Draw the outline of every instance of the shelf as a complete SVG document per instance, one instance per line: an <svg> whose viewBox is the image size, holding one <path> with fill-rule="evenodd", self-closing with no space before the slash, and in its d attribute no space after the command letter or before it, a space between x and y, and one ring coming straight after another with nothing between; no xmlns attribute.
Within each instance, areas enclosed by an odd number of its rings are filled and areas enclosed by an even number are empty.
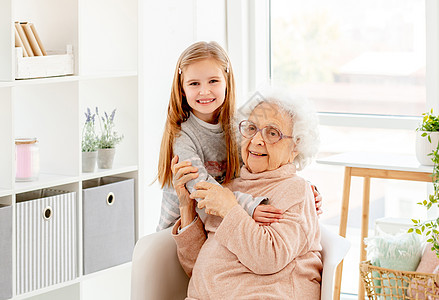
<svg viewBox="0 0 439 300"><path fill-rule="evenodd" d="M4 189L0 189L0 197L11 196L13 192L12 190Z"/></svg>
<svg viewBox="0 0 439 300"><path fill-rule="evenodd" d="M53 77L46 78L28 79L24 79L12 81L0 81L0 88L31 85L39 84L49 84L65 82L72 82L99 79L121 78L126 77L133 77L137 76L137 71L127 72L123 71L121 72L113 72L79 76L77 75L73 75Z"/></svg>
<svg viewBox="0 0 439 300"><path fill-rule="evenodd" d="M96 169L98 170L92 173L82 173L81 178L82 181L103 177L108 176L112 176L124 173L137 171L138 170L138 166L134 165L130 166L119 166L115 165L112 169Z"/></svg>
<svg viewBox="0 0 439 300"><path fill-rule="evenodd" d="M47 300L52 299L75 300L103 299L114 300L129 298L129 276L131 263L121 264L86 276L82 275L84 263L84 215L81 189L83 181L112 176L128 178L143 182L140 160L144 136L141 124L141 113L144 109L139 97L138 58L139 40L139 0L105 2L104 11L101 0L74 1L68 0L53 1L49 0L5 0L0 11L0 92L0 140L4 141L0 148L0 184L0 206L7 205L12 217L5 228L11 227L12 238L7 238L11 243L12 257L2 256L12 263L12 270L0 278L0 299L5 283L9 295L9 286L12 294L11 300ZM18 207L25 203L26 193L50 188L77 193L75 200L75 236L77 243L75 258L79 277L67 281L17 295L21 284L26 284L26 278L17 278L19 251L26 248L18 243L21 232L27 232L16 224L19 214ZM47 51L64 51L67 45L72 45L74 61L73 75L28 79L15 79L17 64L14 33L16 21L34 23ZM88 107L109 113L116 108L115 130L125 137L118 145L113 169L98 169L92 173L81 173L81 145L84 113ZM15 182L15 147L14 140L19 137L34 137L38 138L40 174L38 180L27 182ZM142 231L140 224L143 219L139 213L139 200L143 197L141 185L134 183L133 214L133 236ZM21 264L29 271L36 267L25 261ZM29 237L34 237L41 228L36 228ZM67 241L69 233L60 232ZM37 263L46 264L47 260L41 259ZM63 269L59 265L52 268ZM109 281L112 288L106 287ZM100 129L96 123L96 131ZM40 249L43 253L51 253Z"/></svg>
<svg viewBox="0 0 439 300"><path fill-rule="evenodd" d="M75 176L70 176L55 174L40 174L38 181L22 182L15 182L15 190L14 188L15 193L20 193L27 192L40 189L67 184L78 182L79 178Z"/></svg>
<svg viewBox="0 0 439 300"><path fill-rule="evenodd" d="M18 295L17 295L12 299L17 300L22 300L37 296L54 291L60 289L75 285L75 284L79 284L81 280L81 277L76 278L76 279L69 281L46 287L26 293Z"/></svg>

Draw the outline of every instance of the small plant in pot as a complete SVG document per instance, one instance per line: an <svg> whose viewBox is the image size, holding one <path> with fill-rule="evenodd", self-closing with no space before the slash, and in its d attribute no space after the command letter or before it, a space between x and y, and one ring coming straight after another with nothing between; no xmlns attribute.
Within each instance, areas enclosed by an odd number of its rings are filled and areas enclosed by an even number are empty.
<svg viewBox="0 0 439 300"><path fill-rule="evenodd" d="M439 139L439 116L433 115L433 108L429 111L431 112L423 113L423 119L421 125L417 128L416 141L416 156L418 161L423 165L433 165L433 161L430 157L435 149L437 148Z"/></svg>
<svg viewBox="0 0 439 300"><path fill-rule="evenodd" d="M427 199L416 204L424 206L428 210L434 206L439 207L439 146L437 142L437 137L432 138L432 134L439 132L439 118L433 115L433 109L428 113L424 114L423 122L419 130L424 130L425 132L421 133L420 136L425 139L434 146L428 156L430 161L430 165L433 165L432 177L433 189L433 193L429 195ZM431 251L434 251L437 257L439 258L439 218L428 220L423 222L418 219L411 219L414 224L413 228L409 229L409 232L415 232L420 235L425 235L427 242L431 244Z"/></svg>
<svg viewBox="0 0 439 300"><path fill-rule="evenodd" d="M120 143L123 139L123 135L119 135L114 129L114 121L116 109L115 108L109 116L105 111L104 116L100 116L99 113L98 108L96 108L96 113L100 120L100 124L101 134L99 138L98 161L98 167L101 169L112 169L115 153L115 149L116 145Z"/></svg>
<svg viewBox="0 0 439 300"><path fill-rule="evenodd" d="M91 112L88 107L85 113L86 120L83 127L82 134L81 149L82 147L82 172L94 172L96 164L97 158L97 152L99 144L98 138L95 131L95 114L91 114Z"/></svg>

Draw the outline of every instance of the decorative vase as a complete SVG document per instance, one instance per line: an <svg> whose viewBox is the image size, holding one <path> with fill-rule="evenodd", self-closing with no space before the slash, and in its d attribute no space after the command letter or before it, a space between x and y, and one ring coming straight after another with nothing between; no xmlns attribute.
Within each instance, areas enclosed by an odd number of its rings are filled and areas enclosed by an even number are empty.
<svg viewBox="0 0 439 300"><path fill-rule="evenodd" d="M82 152L82 172L94 172L95 170L97 160L98 152L96 151L92 151L94 152Z"/></svg>
<svg viewBox="0 0 439 300"><path fill-rule="evenodd" d="M98 168L101 169L111 169L113 165L113 162L115 154L115 148L108 148L106 149L98 149Z"/></svg>
<svg viewBox="0 0 439 300"><path fill-rule="evenodd" d="M417 131L416 134L416 157L420 164L424 165L428 165L430 166L434 165L429 154L431 153L437 148L439 139L439 132L427 132L431 139L431 143L429 142L428 137L429 136L422 137L421 135L427 131Z"/></svg>

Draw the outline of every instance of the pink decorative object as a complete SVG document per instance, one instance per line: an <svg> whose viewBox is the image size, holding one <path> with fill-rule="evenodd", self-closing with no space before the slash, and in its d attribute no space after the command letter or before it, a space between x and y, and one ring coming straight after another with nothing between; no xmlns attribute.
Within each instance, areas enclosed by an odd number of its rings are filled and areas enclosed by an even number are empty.
<svg viewBox="0 0 439 300"><path fill-rule="evenodd" d="M39 149L38 142L36 138L19 138L15 140L16 160L16 181L30 181L37 180L39 175Z"/></svg>
<svg viewBox="0 0 439 300"><path fill-rule="evenodd" d="M430 278L427 282L419 280L412 280L410 292L407 294L415 299L425 300L438 299L439 295L433 296L433 285L437 285ZM439 270L439 258L437 257L435 252L430 249L434 246L430 243L426 245L421 261L417 267L416 272L434 274L438 274Z"/></svg>

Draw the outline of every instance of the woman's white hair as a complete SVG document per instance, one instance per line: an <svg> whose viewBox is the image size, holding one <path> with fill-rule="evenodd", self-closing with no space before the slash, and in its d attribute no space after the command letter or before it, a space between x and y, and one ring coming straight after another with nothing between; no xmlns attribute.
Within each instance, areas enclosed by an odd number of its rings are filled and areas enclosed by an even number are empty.
<svg viewBox="0 0 439 300"><path fill-rule="evenodd" d="M320 142L318 117L312 103L304 97L292 94L284 89L270 87L256 92L253 95L243 106L239 108L240 119L248 119L252 111L259 105L263 103L269 103L274 105L273 109L280 109L292 118L292 133L298 154L294 161L298 171L301 170L311 162L317 154Z"/></svg>

